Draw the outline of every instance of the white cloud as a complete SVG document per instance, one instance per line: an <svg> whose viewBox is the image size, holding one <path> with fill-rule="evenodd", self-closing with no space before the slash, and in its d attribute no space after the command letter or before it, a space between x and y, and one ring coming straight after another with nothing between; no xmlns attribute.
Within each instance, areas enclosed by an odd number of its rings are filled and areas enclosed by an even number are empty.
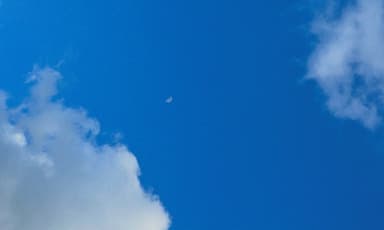
<svg viewBox="0 0 384 230"><path fill-rule="evenodd" d="M57 82L61 77L60 73L50 68L35 68L29 78L32 84L30 97L26 99L24 103L17 108L7 108L6 103L6 93L0 93L0 230L40 230L44 229L63 230L167 230L170 222L168 215L157 197L146 192L142 188L138 179L139 167L135 157L124 145L98 145L95 140L99 130L98 122L88 117L85 111L66 107L61 101L51 99L57 94Z"/></svg>
<svg viewBox="0 0 384 230"><path fill-rule="evenodd" d="M384 0L359 0L354 3L344 8L341 15L336 15L326 14L316 20L314 24L314 32L319 41L314 51L311 56L308 69L308 77L316 80L327 96L327 105L330 111L337 117L355 120L362 122L367 128L374 128L381 122L384 100Z"/></svg>

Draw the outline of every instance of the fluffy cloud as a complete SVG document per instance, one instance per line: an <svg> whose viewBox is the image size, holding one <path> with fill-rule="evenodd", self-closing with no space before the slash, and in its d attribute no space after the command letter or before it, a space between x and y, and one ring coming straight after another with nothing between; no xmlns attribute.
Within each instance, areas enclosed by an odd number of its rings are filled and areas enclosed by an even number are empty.
<svg viewBox="0 0 384 230"><path fill-rule="evenodd" d="M40 230L45 229L64 230L166 230L169 226L169 219L167 214L157 197L147 193L143 190L138 179L139 169L136 159L127 149L124 145L98 145L95 140L99 130L98 122L88 117L85 111L66 107L60 100L54 99L57 92L57 82L61 77L60 73L50 68L41 69L37 68L30 74L28 82L32 84L30 96L18 107L10 108L6 105L6 93L0 93L0 230Z"/></svg>
<svg viewBox="0 0 384 230"><path fill-rule="evenodd" d="M307 76L317 81L327 97L327 105L330 111L337 117L355 120L362 122L367 128L374 128L381 122L384 102L384 0L358 0L345 7L340 13L328 13L317 19L314 24L314 32L318 39L318 43L310 58Z"/></svg>

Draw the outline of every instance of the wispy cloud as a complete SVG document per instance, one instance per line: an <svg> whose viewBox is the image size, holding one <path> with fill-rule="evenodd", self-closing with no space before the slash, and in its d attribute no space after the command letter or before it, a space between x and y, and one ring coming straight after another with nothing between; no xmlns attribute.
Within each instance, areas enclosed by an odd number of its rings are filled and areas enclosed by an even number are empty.
<svg viewBox="0 0 384 230"><path fill-rule="evenodd" d="M167 230L170 222L168 215L157 197L144 191L138 178L139 172L139 166L133 154L123 144L101 145L96 143L95 138L99 132L99 125L97 121L88 117L84 110L66 107L61 101L52 99L57 93L57 82L61 77L60 73L50 68L36 68L30 75L29 84L32 84L30 96L19 106L15 108L9 108L6 103L6 93L0 93L0 230L39 230L43 229L66 230L72 229L85 230Z"/></svg>
<svg viewBox="0 0 384 230"><path fill-rule="evenodd" d="M313 30L318 39L318 43L310 58L307 77L317 81L327 97L327 105L330 111L337 117L355 120L362 122L367 128L374 128L381 122L384 100L384 0L358 0L345 7L341 12L337 13L329 11L316 19L313 25Z"/></svg>

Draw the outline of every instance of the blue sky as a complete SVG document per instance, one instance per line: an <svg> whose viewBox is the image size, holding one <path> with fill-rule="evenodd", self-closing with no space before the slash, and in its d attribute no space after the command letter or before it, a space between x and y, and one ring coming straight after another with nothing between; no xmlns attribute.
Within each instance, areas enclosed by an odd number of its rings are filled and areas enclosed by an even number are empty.
<svg viewBox="0 0 384 230"><path fill-rule="evenodd" d="M329 89L321 83L321 75L306 64L324 34L311 34L311 26L315 17L327 7L320 1L266 1L198 0L194 1L122 0L98 1L76 0L57 1L39 0L3 0L0 10L0 63L1 87L11 95L9 104L18 104L27 93L24 82L34 65L56 67L64 77L59 85L60 95L68 106L85 108L89 114L100 122L102 131L98 138L99 143L114 143L113 133L122 133L122 140L138 159L142 173L140 179L145 189L157 194L172 220L171 230L195 230L304 229L383 229L384 203L384 176L383 133L378 123L364 123L366 118L329 106ZM304 80L308 73L317 73L315 80ZM164 103L170 95L174 99L172 103ZM335 19L343 16L335 9ZM334 44L327 40L324 44Z"/></svg>

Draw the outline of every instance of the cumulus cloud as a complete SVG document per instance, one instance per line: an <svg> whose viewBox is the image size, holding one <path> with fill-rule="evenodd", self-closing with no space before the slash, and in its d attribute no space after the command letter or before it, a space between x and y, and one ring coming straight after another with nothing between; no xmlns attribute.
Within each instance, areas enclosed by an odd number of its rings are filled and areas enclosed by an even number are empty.
<svg viewBox="0 0 384 230"><path fill-rule="evenodd" d="M327 106L330 112L336 116L341 118L350 119L362 122L367 128L375 128L382 120L384 97L384 0L360 0L351 2L340 11L330 11L315 20L313 28L314 33L318 40L316 47L310 58L307 77L315 80L323 90L327 98Z"/></svg>
<svg viewBox="0 0 384 230"><path fill-rule="evenodd" d="M99 132L99 125L97 121L88 117L84 110L66 107L60 100L55 99L57 92L57 82L61 77L60 73L50 68L36 68L30 75L28 82L32 84L29 97L19 106L12 108L7 107L7 96L5 92L0 92L0 230L40 230L44 229L59 230L164 230L168 229L170 221L168 215L157 197L144 191L138 178L139 172L139 166L133 154L123 144L103 145L96 144L95 138Z"/></svg>

